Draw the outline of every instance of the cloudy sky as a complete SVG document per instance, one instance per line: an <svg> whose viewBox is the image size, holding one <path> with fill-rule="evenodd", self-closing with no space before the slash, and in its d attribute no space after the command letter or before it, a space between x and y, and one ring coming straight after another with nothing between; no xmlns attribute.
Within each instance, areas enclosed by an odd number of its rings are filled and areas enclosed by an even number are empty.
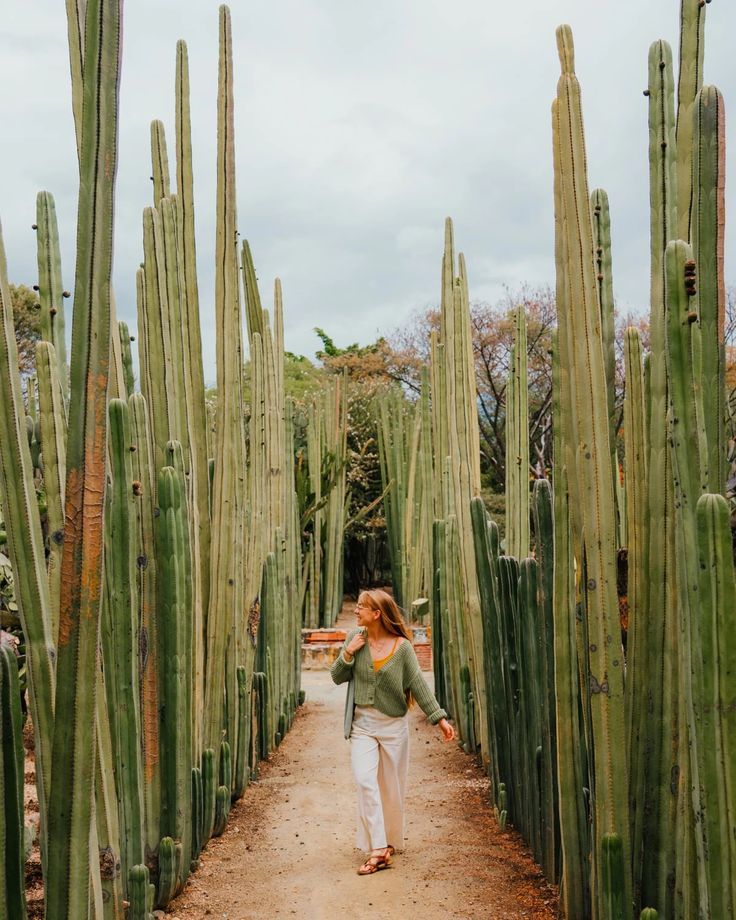
<svg viewBox="0 0 736 920"><path fill-rule="evenodd" d="M312 356L319 344L312 327L323 326L339 344L371 341L438 299L444 216L454 217L457 244L467 255L472 299L493 300L523 283L548 284L554 279L550 115L558 72L554 30L561 21L574 26L578 74L583 85L591 186L604 186L611 196L616 292L622 310L646 308L648 289L647 109L645 97L648 44L661 36L677 46L679 0L493 0L376 0L369 4L340 0L243 0L232 5L235 48L239 228L252 246L265 301L275 276L284 284L287 349ZM120 317L135 325L135 271L142 258L141 211L150 200L149 122L162 118L172 136L175 40L185 37L190 49L199 266L206 375L214 380L213 282L218 4L215 0L126 0L115 268L115 287ZM4 0L0 28L0 210L12 281L36 281L34 223L36 191L45 188L56 194L67 287L72 284L77 188L63 0ZM728 103L736 98L733 38L736 33L736 3L717 0L708 9L705 81L719 85ZM727 277L736 281L736 245L727 239ZM736 149L736 129L730 120L729 150ZM731 182L729 213L736 203Z"/></svg>

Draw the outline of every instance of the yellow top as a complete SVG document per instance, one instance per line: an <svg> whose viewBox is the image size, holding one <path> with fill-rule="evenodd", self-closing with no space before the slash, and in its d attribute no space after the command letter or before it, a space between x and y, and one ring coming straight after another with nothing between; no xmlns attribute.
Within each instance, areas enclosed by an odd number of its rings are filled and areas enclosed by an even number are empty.
<svg viewBox="0 0 736 920"><path fill-rule="evenodd" d="M395 651L400 637L398 635L391 650L388 655L380 659L373 659L373 666L375 671L379 670L393 655Z"/></svg>

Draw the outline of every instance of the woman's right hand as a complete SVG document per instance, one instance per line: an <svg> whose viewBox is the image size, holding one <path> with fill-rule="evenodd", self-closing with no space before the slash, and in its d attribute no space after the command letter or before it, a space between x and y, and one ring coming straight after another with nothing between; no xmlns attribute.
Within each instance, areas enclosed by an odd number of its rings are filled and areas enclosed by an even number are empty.
<svg viewBox="0 0 736 920"><path fill-rule="evenodd" d="M361 629L351 640L346 647L345 652L353 657L357 651L365 645L366 638L364 630Z"/></svg>

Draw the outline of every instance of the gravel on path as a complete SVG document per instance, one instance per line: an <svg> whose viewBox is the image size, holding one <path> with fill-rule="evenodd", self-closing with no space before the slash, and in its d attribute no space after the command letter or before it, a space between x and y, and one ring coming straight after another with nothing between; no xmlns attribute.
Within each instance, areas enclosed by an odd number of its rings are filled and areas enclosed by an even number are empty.
<svg viewBox="0 0 736 920"><path fill-rule="evenodd" d="M425 920L487 920L555 920L557 905L556 890L548 886L514 830L499 831L489 803L488 780L474 759L464 754L455 743L445 744L438 728L430 726L416 706L410 713L411 745L405 852L394 856L391 868L363 878L355 873L364 856L355 847L356 805L347 743L342 735L345 686L334 686L327 671L304 671L301 680L307 696L288 735L232 810L226 833L209 844L184 893L169 906L165 915L172 920L274 920L279 917L300 920L360 920L367 918Z"/></svg>

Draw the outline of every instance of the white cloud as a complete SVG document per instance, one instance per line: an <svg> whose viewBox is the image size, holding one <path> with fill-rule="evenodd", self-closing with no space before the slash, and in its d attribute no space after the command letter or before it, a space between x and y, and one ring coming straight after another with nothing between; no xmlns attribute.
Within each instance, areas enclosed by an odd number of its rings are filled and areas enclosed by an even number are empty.
<svg viewBox="0 0 736 920"><path fill-rule="evenodd" d="M678 0L598 2L587 0L527 0L522 4L431 0L377 1L368 6L331 0L256 0L234 6L239 223L242 236L251 240L265 303L270 301L273 276L284 282L288 349L312 355L318 344L311 327L324 326L338 343L370 340L437 298L444 216L455 217L457 245L466 252L473 299L499 297L504 285L553 282L550 109L558 74L554 29L561 20L573 24L585 106L591 186L605 186L611 199L616 290L623 307L646 307L649 281L646 77L648 45L663 36L677 48ZM172 138L175 40L188 40L192 72L198 247L207 375L214 379L214 339L212 311L218 3L151 0L126 5L116 237L115 286L121 317L135 325L135 270L141 260L141 209L150 202L149 122L162 117ZM53 0L5 0L0 45L0 115L2 119L0 208L12 279L35 281L34 201L39 187L54 191L61 223L66 285L73 279L76 168L63 5ZM706 80L720 86L728 101L736 97L736 78L727 37L736 34L736 8L719 2L708 8ZM727 274L735 278L736 249L728 237Z"/></svg>

